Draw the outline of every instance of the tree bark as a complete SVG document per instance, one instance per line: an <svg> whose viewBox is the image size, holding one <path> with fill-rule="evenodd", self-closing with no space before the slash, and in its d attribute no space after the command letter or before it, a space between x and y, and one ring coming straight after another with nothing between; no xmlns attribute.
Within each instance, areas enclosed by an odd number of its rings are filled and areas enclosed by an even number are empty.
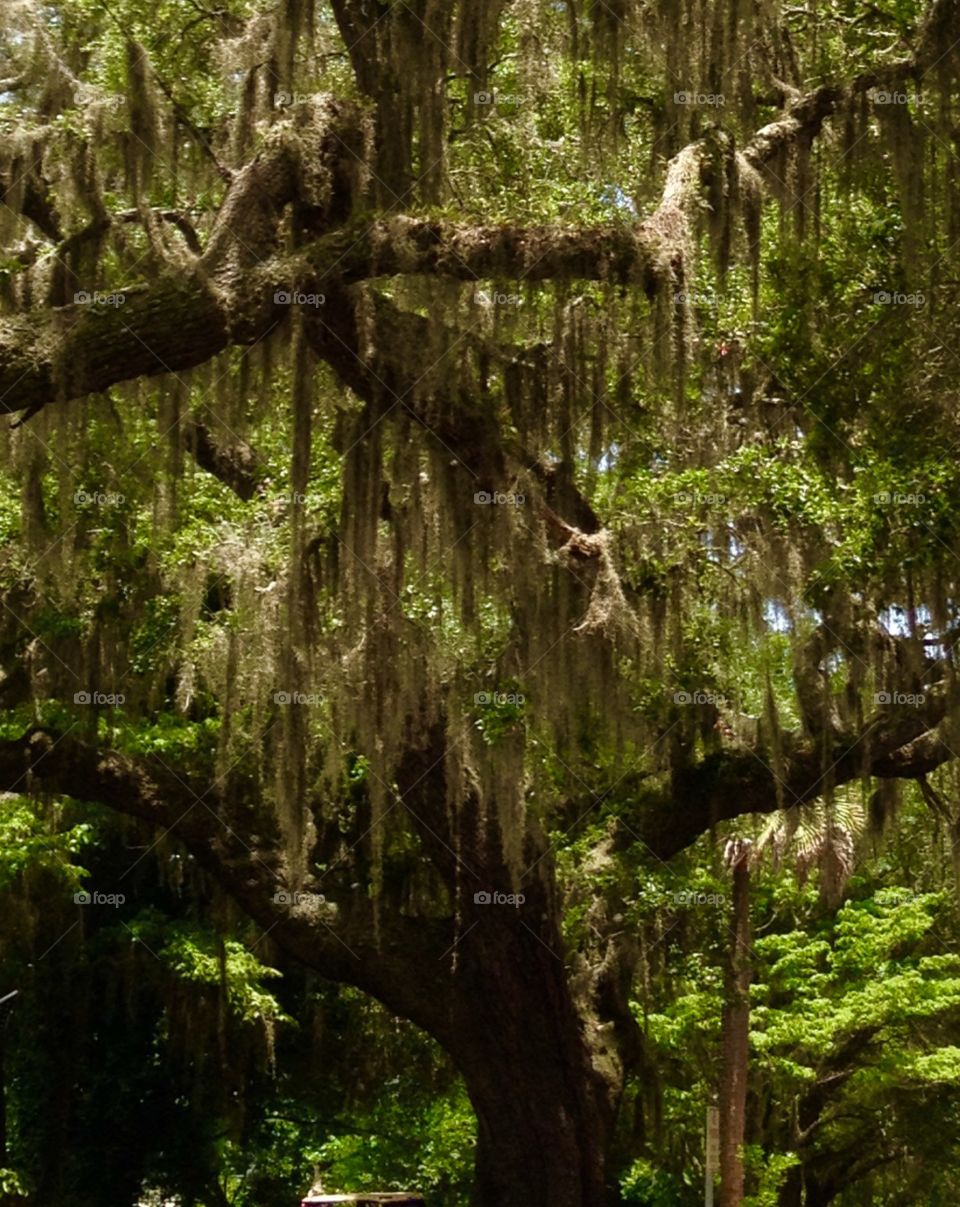
<svg viewBox="0 0 960 1207"><path fill-rule="evenodd" d="M446 993L441 1023L431 1030L461 1071L478 1120L475 1201L478 1207L601 1207L605 1200L606 1161L624 1075L616 1035L602 1040L591 1003L576 996L565 962L553 865L546 838L528 824L523 860L532 870L522 878L517 905L482 900L489 891L513 892L509 867L505 863L495 808L482 809L469 794L452 816L447 813L442 752L445 732L438 726L425 748L411 752L398 769L397 786L424 848L457 903L456 936L441 962L449 974L432 977L429 993Z"/></svg>
<svg viewBox="0 0 960 1207"><path fill-rule="evenodd" d="M558 1045L546 1060L529 1050L534 1027L529 1024L508 1048L499 1043L495 1052L488 1051L490 1044L478 1044L466 1066L458 1060L478 1121L474 1201L477 1207L601 1207L605 1200L605 1163L608 1135L567 1064L570 1054Z"/></svg>
<svg viewBox="0 0 960 1207"><path fill-rule="evenodd" d="M743 1147L745 1132L749 1039L749 988L751 976L750 951L750 901L749 844L738 840L732 840L729 852L733 875L732 941L726 977L726 997L722 1017L722 1066L719 1098L720 1116L720 1207L740 1207L744 1194L744 1174Z"/></svg>
<svg viewBox="0 0 960 1207"><path fill-rule="evenodd" d="M605 1200L605 1168L614 1115L609 1087L593 1066L583 1023L572 1001L556 935L554 951L523 921L526 905L518 907L488 905L476 907L485 914L463 941L472 948L456 972L459 1021L451 1053L464 1078L478 1121L475 1203L480 1207L601 1207Z"/></svg>

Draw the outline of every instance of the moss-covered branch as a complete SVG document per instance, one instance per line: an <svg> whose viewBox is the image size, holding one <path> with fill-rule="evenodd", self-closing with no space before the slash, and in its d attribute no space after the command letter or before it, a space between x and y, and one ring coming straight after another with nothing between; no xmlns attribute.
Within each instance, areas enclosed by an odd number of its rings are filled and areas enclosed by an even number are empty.
<svg viewBox="0 0 960 1207"><path fill-rule="evenodd" d="M668 165L661 202L650 217L640 224L582 228L461 225L402 216L346 221L359 193L358 171L365 128L355 108L328 101L305 111L234 178L196 272L109 294L107 303L72 305L0 321L0 412L33 412L53 401L100 392L119 382L194 367L232 343L250 343L282 317L275 296L300 290L321 297L353 282L400 274L441 276L466 281L496 277L520 281L595 280L637 285L650 295L682 276L688 228L701 204L702 190L712 176L729 168L732 143L716 132L683 149ZM775 155L792 140L814 135L836 98L832 90L821 90L793 104L783 119L762 129L742 154L753 168ZM293 257L277 255L283 211L293 201L303 210L306 229L325 233Z"/></svg>
<svg viewBox="0 0 960 1207"><path fill-rule="evenodd" d="M918 778L958 756L936 729L948 706L944 695L932 695L926 708L905 708L889 721L874 717L858 732L847 732L830 739L827 744L806 739L784 740L785 753L779 775L771 752L762 747L722 750L674 772L668 790L644 796L629 821L628 839L639 838L658 858L669 859L717 823L752 813L771 813L780 808L808 804L842 785L867 778Z"/></svg>
<svg viewBox="0 0 960 1207"><path fill-rule="evenodd" d="M448 920L412 919L384 909L374 929L371 904L364 893L351 893L336 901L337 894L324 885L324 891L337 910L324 912L275 900L276 892L287 888L277 845L250 836L247 826L228 815L215 787L191 783L185 774L168 771L158 760L136 759L111 750L100 749L68 736L35 728L17 739L0 741L0 790L24 794L37 791L95 803L142 820L181 841L200 866L281 946L297 959L332 980L355 986L376 996L390 1008L437 1034L444 1033L445 1023L431 996L421 991L426 973L436 974L441 956L454 940L452 925ZM420 975L411 971L411 960L422 968Z"/></svg>

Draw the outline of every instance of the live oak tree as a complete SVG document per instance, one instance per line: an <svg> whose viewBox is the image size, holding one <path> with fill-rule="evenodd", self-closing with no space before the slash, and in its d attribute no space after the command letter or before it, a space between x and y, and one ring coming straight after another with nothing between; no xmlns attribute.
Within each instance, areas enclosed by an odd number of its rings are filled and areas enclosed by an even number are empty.
<svg viewBox="0 0 960 1207"><path fill-rule="evenodd" d="M645 1054L628 1001L641 952L622 911L637 857L668 861L704 833L748 813L798 812L849 784L869 786L882 813L887 781L935 776L957 748L956 395L957 106L960 16L953 0L861 13L838 2L821 14L740 0L653 4L426 0L142 5L133 0L16 1L0 13L3 237L0 406L12 418L3 463L23 507L5 520L2 700L15 731L0 747L2 789L102 803L180 841L198 866L289 955L328 978L361 989L435 1037L461 1070L478 1122L476 1201L494 1207L601 1203L624 1080ZM555 854L600 813L604 836L559 876ZM195 727L174 758L149 737L180 717ZM593 888L574 938L561 924L585 871ZM824 860L836 875L845 867L843 827L827 824Z"/></svg>

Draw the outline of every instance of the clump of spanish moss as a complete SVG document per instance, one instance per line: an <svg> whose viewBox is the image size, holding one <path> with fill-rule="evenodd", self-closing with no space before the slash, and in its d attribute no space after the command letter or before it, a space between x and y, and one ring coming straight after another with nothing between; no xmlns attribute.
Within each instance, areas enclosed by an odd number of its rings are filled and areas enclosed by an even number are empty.
<svg viewBox="0 0 960 1207"><path fill-rule="evenodd" d="M128 40L125 50L129 136L126 140L125 155L128 187L135 197L149 187L157 158L163 146L162 105L149 57L143 46L133 40Z"/></svg>
<svg viewBox="0 0 960 1207"><path fill-rule="evenodd" d="M169 707L209 729L210 753L226 800L254 797L266 832L280 834L288 883L307 883L326 835L376 894L385 891L384 861L409 824L396 784L408 752L440 749L452 841L465 861L472 841L497 849L507 883L521 883L532 805L556 792L556 768L544 767L545 747L583 768L601 750L645 752L644 774L667 775L707 753L755 751L773 768L780 793L795 741L821 761L828 802L813 834L785 798L770 843L782 855L794 843L801 867L820 868L831 901L850 872L861 822L828 777L837 742L869 721L871 695L893 682L953 684L926 648L950 624L956 590L949 571L895 575L889 591L905 590L906 633L891 633L848 588L830 587L812 623L808 584L831 554L830 540L761 498L699 497L709 473L739 453L774 451L785 467L804 418L782 401L776 381L695 297L709 287L749 290L758 310L764 197L772 191L800 241L815 237L820 165L793 110L764 127L771 158L746 145L756 113L797 103L803 74L772 5L698 0L641 8L619 3L554 6L545 2L348 6L356 27L346 49L361 105L319 91L331 31L308 0L285 0L231 26L218 55L236 103L210 134L191 128L136 41L126 43L126 108L71 73L28 0L3 6L0 30L39 114L2 143L3 233L14 250L3 305L19 313L51 303L65 332L76 319L76 294L136 278L203 274L235 337L254 273L306 269L310 244L368 204L392 217L375 229L406 274L337 282L327 309L297 313L244 352L78 404L59 398L56 424L43 413L5 440L3 456L22 482L23 581L46 591L60 577L92 616L77 654L90 680L120 679L133 656L148 664L147 616L129 604L119 570L103 569L97 517L77 502L73 473L110 475L102 450L127 437L148 444L136 506L109 531L118 559L173 616L137 708ZM628 40L642 28L642 64L664 84L634 102L653 183L632 182L646 217L622 215L623 247L653 249L646 277L591 282L440 279L422 271L426 234L410 216L424 203L446 203L455 94L473 120L507 69L536 98L561 85L553 48L569 47L581 101L584 163L609 148L596 129L623 137ZM916 137L928 118L942 139L953 111L881 103L855 87L839 103L851 179L892 165L910 250L930 235L933 141ZM726 641L765 653L771 602L781 611L795 698L789 701L766 666L750 704L725 696L679 713L680 675L717 688L723 670L705 653ZM209 427L216 450L264 439L268 472L234 493L199 456L198 425ZM28 648L33 699L60 685L53 657L36 641ZM694 482L680 504L662 483L689 471ZM507 18L519 62L497 61ZM123 168L105 153L125 126ZM313 356L326 337L338 379ZM142 522L160 551L142 555ZM541 139L529 106L517 120ZM352 823L363 836L355 852L344 839Z"/></svg>

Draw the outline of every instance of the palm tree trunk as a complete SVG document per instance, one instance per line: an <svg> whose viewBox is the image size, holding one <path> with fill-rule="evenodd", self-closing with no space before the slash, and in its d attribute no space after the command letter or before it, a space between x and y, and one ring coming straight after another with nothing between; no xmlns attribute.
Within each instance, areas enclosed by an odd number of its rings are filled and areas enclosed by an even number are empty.
<svg viewBox="0 0 960 1207"><path fill-rule="evenodd" d="M749 843L737 840L728 845L727 857L733 872L732 944L727 968L725 1000L722 1017L722 1065L719 1095L720 1115L720 1207L740 1207L744 1193L744 1177L743 1148L745 1129L749 1036L749 988L751 976L750 951L750 900Z"/></svg>

